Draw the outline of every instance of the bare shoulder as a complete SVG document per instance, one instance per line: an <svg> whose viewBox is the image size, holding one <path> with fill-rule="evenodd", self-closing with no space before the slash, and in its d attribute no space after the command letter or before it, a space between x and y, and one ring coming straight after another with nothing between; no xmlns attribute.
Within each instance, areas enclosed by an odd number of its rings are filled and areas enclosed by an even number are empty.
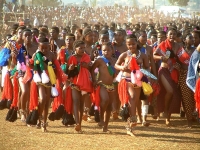
<svg viewBox="0 0 200 150"><path fill-rule="evenodd" d="M127 51L122 53L121 53L120 57L123 58L125 58L127 55Z"/></svg>

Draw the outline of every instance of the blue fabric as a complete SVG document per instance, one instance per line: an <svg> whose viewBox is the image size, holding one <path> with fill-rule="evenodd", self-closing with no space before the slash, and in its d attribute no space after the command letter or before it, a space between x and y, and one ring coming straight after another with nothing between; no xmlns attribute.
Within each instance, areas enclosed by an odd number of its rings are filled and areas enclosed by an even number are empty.
<svg viewBox="0 0 200 150"><path fill-rule="evenodd" d="M103 56L101 57L106 64L106 65L111 67L113 72L115 73L115 68L111 65L110 61L105 57Z"/></svg>
<svg viewBox="0 0 200 150"><path fill-rule="evenodd" d="M24 51L25 53L26 51L24 46L22 46L19 51L19 54L17 56L17 63L19 60L19 64L20 63L24 62L25 63Z"/></svg>
<svg viewBox="0 0 200 150"><path fill-rule="evenodd" d="M3 48L0 52L0 66L7 66L8 64L8 60L10 57L10 55L11 51L7 48Z"/></svg>
<svg viewBox="0 0 200 150"><path fill-rule="evenodd" d="M99 50L99 56L103 56L102 51L103 50Z"/></svg>
<svg viewBox="0 0 200 150"><path fill-rule="evenodd" d="M139 50L143 53L146 54L146 49L147 48L143 47Z"/></svg>
<svg viewBox="0 0 200 150"><path fill-rule="evenodd" d="M200 55L200 53L196 50L195 50L192 55L190 59L189 65L188 67L188 71L186 81L187 86L194 92L195 92L196 83L197 77L196 78L197 73L197 69L199 61Z"/></svg>

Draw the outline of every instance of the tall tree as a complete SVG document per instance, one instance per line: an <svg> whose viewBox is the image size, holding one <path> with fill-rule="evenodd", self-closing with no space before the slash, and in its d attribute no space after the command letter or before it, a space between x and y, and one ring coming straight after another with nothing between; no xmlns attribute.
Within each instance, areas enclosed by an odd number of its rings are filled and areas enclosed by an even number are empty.
<svg viewBox="0 0 200 150"><path fill-rule="evenodd" d="M174 5L183 6L187 6L189 1L190 0L168 0L170 4Z"/></svg>
<svg viewBox="0 0 200 150"><path fill-rule="evenodd" d="M35 5L42 6L40 5L47 6L54 6L54 7L58 6L62 4L62 1L60 0L32 0L32 4Z"/></svg>

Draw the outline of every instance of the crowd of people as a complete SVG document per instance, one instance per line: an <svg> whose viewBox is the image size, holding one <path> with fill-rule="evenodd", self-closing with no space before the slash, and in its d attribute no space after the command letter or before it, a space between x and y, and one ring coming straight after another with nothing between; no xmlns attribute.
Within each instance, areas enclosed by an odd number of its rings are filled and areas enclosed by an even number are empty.
<svg viewBox="0 0 200 150"><path fill-rule="evenodd" d="M57 23L52 25L52 20L45 22L45 17L39 18L40 23L32 24L23 20L14 24L7 30L0 54L0 63L2 74L1 87L2 85L2 97L0 103L0 109L9 108L6 118L7 121L14 122L19 118L24 123L29 126L35 126L42 129L43 133L47 131L47 121L62 120L62 124L66 126L74 125L74 128L77 133L82 133L82 120L87 121L96 121L104 132L111 132L108 128L110 116L115 120L120 118L126 122L125 128L128 135L134 136L134 130L138 123L147 128L151 124L148 120L147 116L150 112L154 120L159 120L163 117L167 126L174 126L170 119L173 113L180 113L181 117L186 116L188 123L188 128L191 128L194 122L199 122L200 110L200 85L199 70L200 40L200 25L198 20L186 20L179 18L177 21L161 19L155 20L153 16L157 13L148 9L144 9L148 14L144 16L135 17L138 12L139 15L141 10L133 8L122 12L120 8L113 12L114 7L109 7L96 9L88 8L83 11L77 7L71 7L68 14L73 18L80 17L81 21L79 22L68 24ZM61 22L65 9L58 9L53 11L50 8L51 13L44 13L49 9L39 9L37 13L45 16L54 14ZM37 9L28 9L31 13L36 14ZM127 21L128 16L135 15L130 22ZM49 115L49 108L53 109Z"/></svg>

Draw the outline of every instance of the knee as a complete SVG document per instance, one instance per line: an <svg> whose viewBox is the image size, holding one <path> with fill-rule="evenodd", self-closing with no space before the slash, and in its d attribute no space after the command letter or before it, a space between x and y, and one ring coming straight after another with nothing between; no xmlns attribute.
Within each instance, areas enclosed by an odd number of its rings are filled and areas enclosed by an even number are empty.
<svg viewBox="0 0 200 150"><path fill-rule="evenodd" d="M42 97L41 95L39 102L43 104L44 103L47 101L46 96L44 94Z"/></svg>
<svg viewBox="0 0 200 150"><path fill-rule="evenodd" d="M108 111L112 111L112 104L111 103L109 104L108 105L106 110Z"/></svg>

